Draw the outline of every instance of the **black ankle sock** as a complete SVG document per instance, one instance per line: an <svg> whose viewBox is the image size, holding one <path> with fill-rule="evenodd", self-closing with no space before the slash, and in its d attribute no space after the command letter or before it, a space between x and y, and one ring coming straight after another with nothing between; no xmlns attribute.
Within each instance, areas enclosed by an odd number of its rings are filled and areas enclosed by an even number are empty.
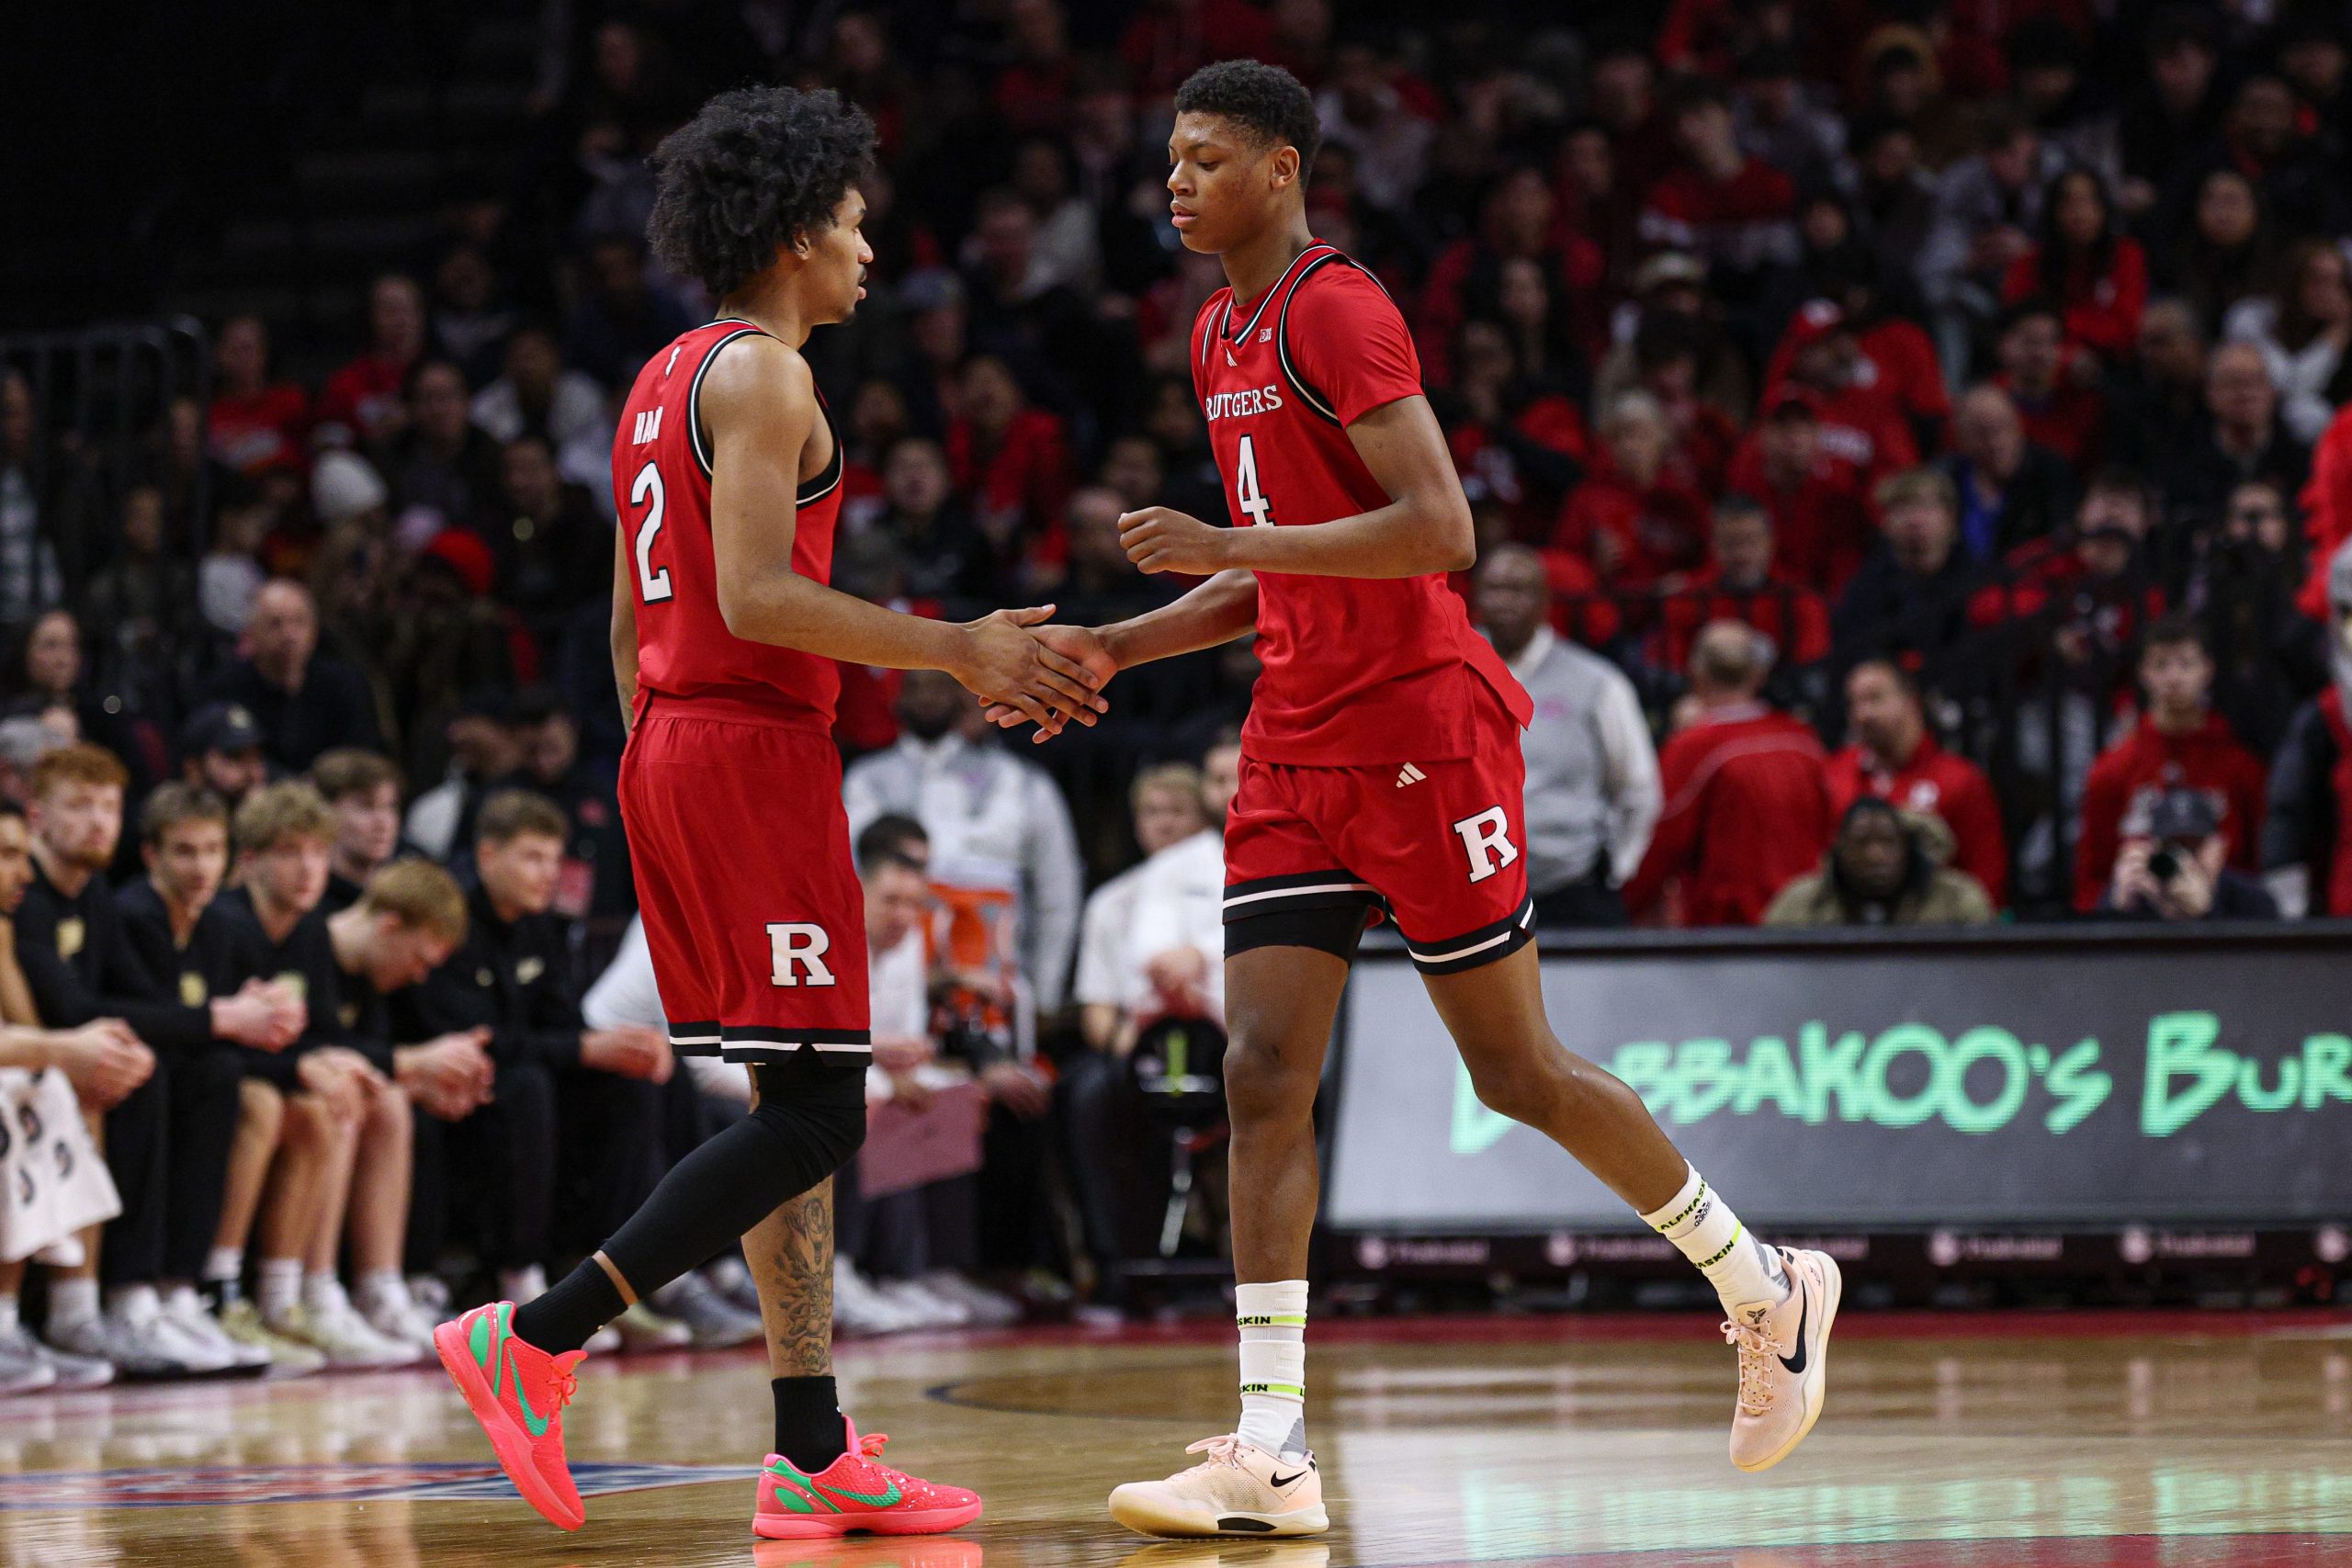
<svg viewBox="0 0 2352 1568"><path fill-rule="evenodd" d="M806 1474L816 1475L846 1452L846 1421L840 1409L834 1376L827 1375L772 1379L775 1426L775 1450Z"/></svg>
<svg viewBox="0 0 2352 1568"><path fill-rule="evenodd" d="M602 1326L624 1312L626 1303L604 1269L592 1257L533 1301L518 1306L512 1316L512 1331L527 1344L549 1354L559 1354L578 1349Z"/></svg>

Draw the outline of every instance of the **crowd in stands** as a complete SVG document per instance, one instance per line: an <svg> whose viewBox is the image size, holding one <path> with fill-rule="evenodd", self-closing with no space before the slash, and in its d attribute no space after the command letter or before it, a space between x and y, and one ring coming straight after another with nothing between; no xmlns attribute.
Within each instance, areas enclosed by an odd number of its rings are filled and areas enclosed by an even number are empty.
<svg viewBox="0 0 2352 1568"><path fill-rule="evenodd" d="M839 87L880 126L866 304L808 345L846 450L837 585L925 615L1054 600L1072 621L1126 615L1182 588L1128 568L1116 519L1144 503L1227 520L1185 362L1189 327L1223 275L1163 221L1169 94L1197 65L1236 54L1280 62L1315 90L1324 130L1306 190L1315 231L1371 268L1403 309L1480 531L1481 564L1457 584L1537 704L1529 735L1528 862L1544 924L1844 927L2049 918L2352 917L2352 21L2342 4L1683 0L1589 25L1548 6L1366 20L1325 0L1004 0L915 23L899 8L677 4L600 7L551 30L539 117L515 186L453 209L441 243L374 283L325 375L283 375L270 310L211 322L212 381L164 399L149 433L104 461L28 372L0 367L0 620L15 637L0 716L0 895L23 886L0 967L0 1060L103 1120L102 1146L46 1122L112 1190L63 1191L0 1275L0 1383L410 1359L445 1288L532 1294L743 1097L741 1075L673 1070L642 944L611 781L623 736L605 646L614 547L611 422L638 367L711 305L647 259L648 152L710 92L751 77ZM1037 750L1006 744L944 676L845 670L840 726L875 967L876 1112L955 1131L959 1167L844 1183L841 1312L854 1327L993 1320L1012 1307L974 1277L1087 1276L1153 1247L1165 1175L1130 1063L1220 1014L1216 842L1255 664L1247 643L1120 677L1105 724ZM622 1321L631 1344L724 1343L755 1334L740 1267L721 1262ZM47 1311L44 1349L17 1322L27 1260Z"/></svg>

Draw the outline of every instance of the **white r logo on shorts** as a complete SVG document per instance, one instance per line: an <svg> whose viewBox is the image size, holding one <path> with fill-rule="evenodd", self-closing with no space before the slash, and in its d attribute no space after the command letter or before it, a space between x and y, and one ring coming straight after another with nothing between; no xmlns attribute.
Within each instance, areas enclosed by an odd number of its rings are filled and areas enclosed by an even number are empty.
<svg viewBox="0 0 2352 1568"><path fill-rule="evenodd" d="M765 927L771 942L774 986L792 988L803 985L803 971L809 987L831 987L836 984L835 976L822 959L830 948L830 937L822 927L812 923L772 922Z"/></svg>
<svg viewBox="0 0 2352 1568"><path fill-rule="evenodd" d="M1464 841L1471 870L1469 879L1473 884L1483 881L1516 862L1521 852L1508 839L1508 820L1504 808L1498 806L1453 824L1453 828Z"/></svg>

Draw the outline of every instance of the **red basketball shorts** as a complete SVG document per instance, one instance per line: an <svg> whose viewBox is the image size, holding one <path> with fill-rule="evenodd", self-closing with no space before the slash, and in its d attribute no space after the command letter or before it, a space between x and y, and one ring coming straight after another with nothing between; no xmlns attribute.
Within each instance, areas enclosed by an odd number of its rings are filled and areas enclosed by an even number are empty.
<svg viewBox="0 0 2352 1568"><path fill-rule="evenodd" d="M1416 964L1426 974L1450 974L1492 963L1518 950L1532 935L1533 909L1525 877L1523 813L1524 762L1517 727L1498 700L1482 694L1471 755L1459 759L1359 767L1298 766L1266 762L1245 754L1226 828L1225 923L1248 922L1249 946L1280 945L1285 920L1295 919L1301 930L1328 928L1333 909L1360 908L1366 921L1393 917ZM1227 953L1238 951L1230 928Z"/></svg>
<svg viewBox="0 0 2352 1568"><path fill-rule="evenodd" d="M870 1014L862 886L856 878L842 797L841 758L829 735L818 730L702 714L690 703L653 696L643 705L621 765L618 791L645 930L673 1047L688 1055L718 1055L730 1061L799 1065L811 1071L864 1071L870 1060Z"/></svg>

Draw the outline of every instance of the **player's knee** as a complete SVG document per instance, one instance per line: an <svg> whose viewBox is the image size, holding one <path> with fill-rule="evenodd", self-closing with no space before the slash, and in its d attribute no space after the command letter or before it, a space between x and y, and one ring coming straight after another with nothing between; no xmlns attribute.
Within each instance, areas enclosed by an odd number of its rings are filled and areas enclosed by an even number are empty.
<svg viewBox="0 0 2352 1568"><path fill-rule="evenodd" d="M400 1145L406 1145L413 1139L413 1121L407 1098L396 1086L388 1083L369 1089L362 1110L365 1131L371 1141L386 1140Z"/></svg>
<svg viewBox="0 0 2352 1568"><path fill-rule="evenodd" d="M282 1137L287 1113L286 1100L275 1087L260 1079L245 1078L239 1086L238 1136L274 1145Z"/></svg>
<svg viewBox="0 0 2352 1568"><path fill-rule="evenodd" d="M750 1117L779 1138L809 1151L828 1173L849 1162L863 1145L866 1129L863 1076L843 1074L836 1080L785 1083L780 1069L760 1066L753 1069L757 1102Z"/></svg>
<svg viewBox="0 0 2352 1568"><path fill-rule="evenodd" d="M1469 1062L1473 1088L1481 1104L1491 1112L1525 1123L1542 1122L1557 1088L1556 1080L1535 1054L1520 1052L1499 1060L1491 1056Z"/></svg>
<svg viewBox="0 0 2352 1568"><path fill-rule="evenodd" d="M318 1095L301 1093L284 1099L281 1126L281 1142L289 1147L313 1151L327 1146L337 1131L337 1120L331 1105Z"/></svg>
<svg viewBox="0 0 2352 1568"><path fill-rule="evenodd" d="M1243 1122L1303 1114L1311 1109L1319 1083L1319 1066L1310 1069L1296 1053L1285 1053L1279 1044L1238 1032L1231 1039L1223 1065L1228 1114Z"/></svg>

